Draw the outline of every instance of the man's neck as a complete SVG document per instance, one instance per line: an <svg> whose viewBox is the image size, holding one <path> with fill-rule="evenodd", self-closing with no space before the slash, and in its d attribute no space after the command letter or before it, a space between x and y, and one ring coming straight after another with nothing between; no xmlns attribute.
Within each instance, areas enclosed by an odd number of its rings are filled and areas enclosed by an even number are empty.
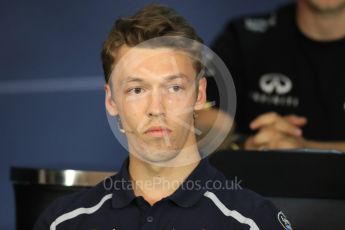
<svg viewBox="0 0 345 230"><path fill-rule="evenodd" d="M335 41L340 39L345 38L345 7L342 8L336 11L329 12L325 12L314 9L310 4L303 0L297 0L297 22L298 26L303 33L308 37L313 40L320 41Z"/></svg>
<svg viewBox="0 0 345 230"><path fill-rule="evenodd" d="M163 198L167 197L176 191L176 190L198 165L200 161L200 156L198 152L193 153L189 153L189 159L188 160L189 164L180 166L171 167L159 166L149 162L140 159L130 154L129 167L129 172L133 185L133 190L136 196L143 196L146 201L152 205ZM183 158L184 153L181 153L179 158Z"/></svg>

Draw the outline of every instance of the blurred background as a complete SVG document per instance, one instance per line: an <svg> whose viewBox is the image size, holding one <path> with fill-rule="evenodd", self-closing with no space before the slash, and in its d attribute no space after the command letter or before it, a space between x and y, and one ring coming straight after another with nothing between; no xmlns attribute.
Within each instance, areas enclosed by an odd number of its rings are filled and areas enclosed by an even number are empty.
<svg viewBox="0 0 345 230"><path fill-rule="evenodd" d="M101 45L115 20L119 17L133 14L141 7L152 2L164 4L173 7L190 22L209 46L228 20L238 16L271 10L289 0L263 0L259 1L247 0L238 1L232 0L224 0L202 1L198 0L182 1L107 0L97 1L85 0L66 1L68 0L48 1L0 0L0 7L0 149L0 229L13 230L15 226L15 216L13 191L10 181L10 167L15 166L60 169L71 169L117 171L127 154L114 137L108 125L104 107L103 78L100 57Z"/></svg>

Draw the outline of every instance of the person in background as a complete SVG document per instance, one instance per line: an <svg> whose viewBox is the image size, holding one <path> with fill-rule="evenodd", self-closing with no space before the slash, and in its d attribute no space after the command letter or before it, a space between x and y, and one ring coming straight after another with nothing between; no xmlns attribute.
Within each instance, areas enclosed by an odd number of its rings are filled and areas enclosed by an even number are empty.
<svg viewBox="0 0 345 230"><path fill-rule="evenodd" d="M314 148L321 149L332 149L345 152L345 0L298 0L269 14L240 18L231 21L213 44L212 48L223 60L230 70L235 83L238 99L237 113L235 119L237 132L246 137L244 144L245 149ZM208 91L211 101L216 97L216 86L210 81Z"/></svg>
<svg viewBox="0 0 345 230"><path fill-rule="evenodd" d="M272 203L253 192L240 187L232 187L221 173L209 164L207 158L202 159L196 140L194 123L196 118L194 112L203 108L206 101L206 80L202 74L200 61L202 40L185 20L172 9L164 6L151 5L142 9L132 17L118 19L104 43L102 54L103 67L106 81L105 88L105 103L108 113L113 116L117 116L118 128L127 138L129 156L117 174L92 188L57 200L45 211L35 225L35 230L92 229L201 229L249 229L253 230L266 229L291 229L291 225L282 212L276 209Z"/></svg>

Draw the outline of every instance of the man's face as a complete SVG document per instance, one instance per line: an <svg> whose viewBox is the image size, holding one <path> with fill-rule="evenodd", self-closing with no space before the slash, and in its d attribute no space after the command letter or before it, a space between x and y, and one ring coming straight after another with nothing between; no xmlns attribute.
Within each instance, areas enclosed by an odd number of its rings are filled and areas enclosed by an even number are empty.
<svg viewBox="0 0 345 230"><path fill-rule="evenodd" d="M339 11L345 8L345 0L303 0L306 1L311 7L320 12L328 13L328 12L330 13Z"/></svg>
<svg viewBox="0 0 345 230"><path fill-rule="evenodd" d="M111 90L106 88L107 94L106 103L108 111L113 115L119 115L128 140L129 149L132 154L136 154L142 159L152 162L164 162L172 159L177 156L181 149L196 144L194 130L194 126L193 111L202 107L206 99L206 79L199 80L199 92L197 96L196 91L196 78L197 74L192 64L192 59L184 52L178 51L168 48L131 48L124 46L120 48L118 55L118 61L114 70L111 75Z"/></svg>

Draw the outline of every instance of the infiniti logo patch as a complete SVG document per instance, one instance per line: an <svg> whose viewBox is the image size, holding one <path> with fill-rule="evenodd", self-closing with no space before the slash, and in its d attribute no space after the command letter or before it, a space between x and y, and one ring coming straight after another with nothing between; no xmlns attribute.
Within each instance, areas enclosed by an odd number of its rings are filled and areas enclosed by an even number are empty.
<svg viewBox="0 0 345 230"><path fill-rule="evenodd" d="M291 79L285 75L280 73L268 73L261 76L258 83L259 85L259 90L249 91L249 97L256 103L264 105L288 107L293 107L295 108L299 106L299 98L291 94L292 88L293 88L293 84Z"/></svg>
<svg viewBox="0 0 345 230"><path fill-rule="evenodd" d="M259 83L260 87L262 91L268 94L277 93L275 94L281 95L285 94L291 91L293 85L291 80L286 76L282 74L278 73L267 73L269 74L265 74L260 78Z"/></svg>

